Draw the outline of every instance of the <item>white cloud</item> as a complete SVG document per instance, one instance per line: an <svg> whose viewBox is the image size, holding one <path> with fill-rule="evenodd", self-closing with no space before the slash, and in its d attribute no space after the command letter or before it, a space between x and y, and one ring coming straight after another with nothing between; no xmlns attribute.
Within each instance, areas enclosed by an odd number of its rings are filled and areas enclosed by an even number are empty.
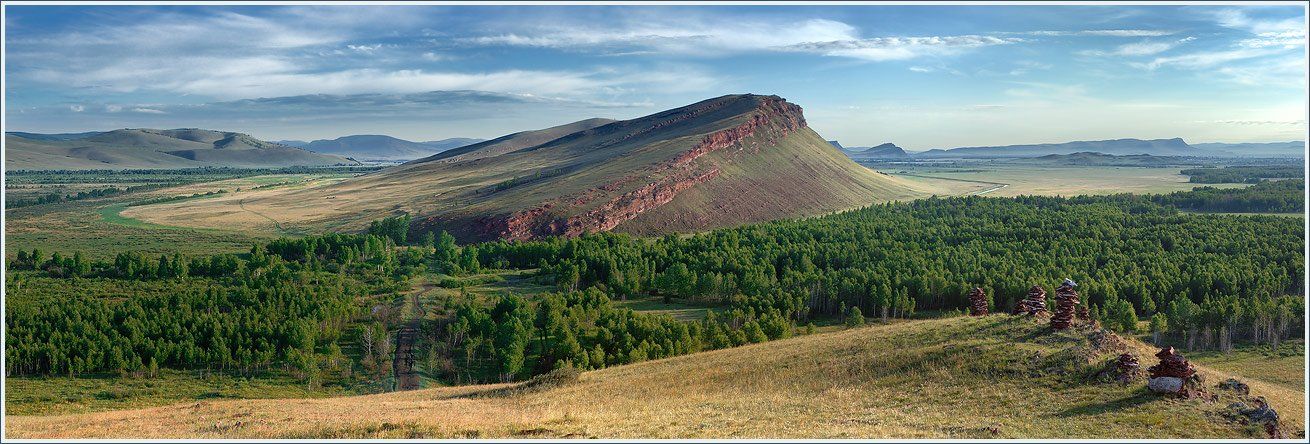
<svg viewBox="0 0 1310 444"><path fill-rule="evenodd" d="M1165 42L1157 41L1146 41L1121 45L1110 51L1091 50L1081 51L1078 54L1092 56L1109 56L1138 57L1158 54L1172 49L1188 42L1195 40L1195 37L1188 37L1178 40Z"/></svg>
<svg viewBox="0 0 1310 444"><path fill-rule="evenodd" d="M610 28L600 29L594 26L581 26L574 24L537 25L536 29L461 39L463 42L480 45L498 45L578 49L610 48L617 49L636 47L649 48L658 52L708 56L734 52L764 50L809 42L858 39L855 28L842 22L820 19L775 23L736 20L726 21L701 17L643 16L643 20L622 22Z"/></svg>
<svg viewBox="0 0 1310 444"><path fill-rule="evenodd" d="M920 66L912 66L908 68L910 71L923 73L932 72L933 70L932 68Z"/></svg>
<svg viewBox="0 0 1310 444"><path fill-rule="evenodd" d="M1251 17L1246 11L1238 9L1226 9L1212 12L1219 25L1226 27L1246 30L1254 34L1276 34L1291 31L1299 31L1301 36L1305 37L1305 26L1304 19L1299 17L1272 19L1259 19Z"/></svg>
<svg viewBox="0 0 1310 444"><path fill-rule="evenodd" d="M107 112L114 113L118 112L122 110L122 107L118 105L108 105L104 108Z"/></svg>
<svg viewBox="0 0 1310 444"><path fill-rule="evenodd" d="M930 55L946 55L955 53L961 50L989 46L1004 45L1023 41L1016 38L1001 38L989 36L964 35L958 36L906 37L890 37L850 40L812 42L792 45L781 49L813 53L829 56L839 56L873 61L904 60Z"/></svg>
<svg viewBox="0 0 1310 444"><path fill-rule="evenodd" d="M1233 61L1248 59L1274 54L1272 51L1256 49L1237 49L1221 51L1201 52L1176 56L1156 58L1148 63L1133 65L1152 70L1165 66L1175 66L1185 68L1207 68Z"/></svg>
<svg viewBox="0 0 1310 444"><path fill-rule="evenodd" d="M165 114L166 112L158 109L138 107L132 109L133 112L149 114Z"/></svg>
<svg viewBox="0 0 1310 444"><path fill-rule="evenodd" d="M77 112L79 113L84 111L85 107L82 105L70 105L69 108L72 112Z"/></svg>
<svg viewBox="0 0 1310 444"><path fill-rule="evenodd" d="M1020 32L1016 34L1022 34L1038 36L1098 36L1121 37L1157 37L1171 35L1177 33L1174 31L1133 29L1109 29L1105 30L1060 31L1036 31Z"/></svg>

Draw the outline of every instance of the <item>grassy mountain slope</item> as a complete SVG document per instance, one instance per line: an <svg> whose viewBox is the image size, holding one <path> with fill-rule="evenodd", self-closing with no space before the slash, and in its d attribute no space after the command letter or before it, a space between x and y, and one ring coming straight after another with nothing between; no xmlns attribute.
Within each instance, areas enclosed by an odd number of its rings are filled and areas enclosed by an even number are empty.
<svg viewBox="0 0 1310 444"><path fill-rule="evenodd" d="M304 400L212 400L149 409L44 417L8 416L9 437L124 437L287 438L543 437L888 438L1226 438L1259 437L1259 431L1230 422L1220 412L1234 396L1222 391L1217 403L1168 399L1148 392L1142 380L1126 385L1094 381L1091 376L1122 349L1137 353L1144 368L1154 364L1153 349L1133 340L1121 341L1084 327L1057 333L1031 318L994 315L981 318L958 318L902 322L802 337L587 372L574 383L544 384L532 388L501 385L448 387L378 395ZM1249 380L1254 395L1267 397L1293 435L1304 430L1302 392ZM1228 375L1198 366L1211 386Z"/></svg>
<svg viewBox="0 0 1310 444"><path fill-rule="evenodd" d="M435 154L426 158L416 160L411 163L422 163L434 161L444 161L448 162L470 160L496 156L521 149L542 144L566 135L614 122L612 119L594 118L538 130L524 131L507 135L494 139L460 147Z"/></svg>
<svg viewBox="0 0 1310 444"><path fill-rule="evenodd" d="M890 200L927 195L899 180L856 165L806 126L800 108L776 96L729 95L635 119L594 126L597 121L574 124L593 127L564 135L531 136L546 142L524 147L523 133L472 145L328 186L283 191L236 201L221 198L179 203L160 213L158 223L211 224L198 226L231 226L233 219L224 215L255 211L279 220L280 225L308 229L357 229L378 218L403 211L414 216L417 229L447 230L462 240L503 238L524 239L612 230L649 234L705 229L771 219L812 215Z"/></svg>
<svg viewBox="0 0 1310 444"><path fill-rule="evenodd" d="M245 134L196 129L157 130L151 129L124 129L92 134L88 137L73 138L30 136L6 134L6 169L102 169L232 167L326 166L358 163L338 156L323 155L301 149L259 140Z"/></svg>

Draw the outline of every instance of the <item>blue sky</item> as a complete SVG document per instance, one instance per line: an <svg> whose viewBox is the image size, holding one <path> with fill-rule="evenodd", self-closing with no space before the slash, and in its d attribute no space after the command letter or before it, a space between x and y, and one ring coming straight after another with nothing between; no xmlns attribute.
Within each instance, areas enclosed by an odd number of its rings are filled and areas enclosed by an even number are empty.
<svg viewBox="0 0 1310 444"><path fill-rule="evenodd" d="M1306 30L1304 6L772 6L329 6L247 7L5 6L7 131L67 132L134 127L198 127L246 132L265 139L318 139L353 134L386 134L413 140L495 136L593 117L630 118L730 93L778 94L804 107L811 128L850 147L890 142L912 149L1101 139L1182 137L1190 142L1299 140L1306 131Z"/></svg>

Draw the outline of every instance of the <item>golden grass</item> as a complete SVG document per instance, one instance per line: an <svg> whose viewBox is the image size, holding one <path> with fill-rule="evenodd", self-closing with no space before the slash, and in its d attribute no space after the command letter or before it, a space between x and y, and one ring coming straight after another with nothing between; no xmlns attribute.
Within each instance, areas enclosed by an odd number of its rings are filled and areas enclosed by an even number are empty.
<svg viewBox="0 0 1310 444"><path fill-rule="evenodd" d="M1226 404L1166 399L1147 392L1142 382L1126 386L1088 381L1088 370L1114 354L1106 349L1094 354L1087 330L1052 333L1044 324L1002 315L903 322L803 337L588 372L576 384L513 395L496 394L504 385L449 387L388 394L324 399L207 401L147 409L48 417L10 416L6 420L7 436L58 438L99 437L134 438L421 437L748 437L771 438L844 437L879 438L1080 438L1249 437L1249 432L1215 414ZM1290 427L1303 431L1301 392L1254 382L1253 391L1270 399ZM1129 341L1140 354L1150 352L1148 345ZM1212 385L1222 374L1203 368ZM1144 367L1155 360L1147 354Z"/></svg>

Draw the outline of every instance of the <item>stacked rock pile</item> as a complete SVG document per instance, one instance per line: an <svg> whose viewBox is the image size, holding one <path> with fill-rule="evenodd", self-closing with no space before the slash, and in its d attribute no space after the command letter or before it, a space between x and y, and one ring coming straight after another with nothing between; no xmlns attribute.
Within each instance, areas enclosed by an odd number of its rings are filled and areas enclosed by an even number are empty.
<svg viewBox="0 0 1310 444"><path fill-rule="evenodd" d="M1019 300L1019 304L1014 305L1014 314L1038 314L1047 310L1047 289L1036 286L1032 286L1032 288L1028 288L1028 297Z"/></svg>
<svg viewBox="0 0 1310 444"><path fill-rule="evenodd" d="M1051 320L1051 326L1055 329L1067 329L1072 323L1073 318L1075 314L1075 306L1079 304L1079 297L1077 293L1073 288L1074 285L1072 281L1066 279L1064 283L1056 290L1056 303L1055 312Z"/></svg>
<svg viewBox="0 0 1310 444"><path fill-rule="evenodd" d="M988 306L985 293L982 288L976 287L967 295L970 302L970 316L980 316L988 314Z"/></svg>
<svg viewBox="0 0 1310 444"><path fill-rule="evenodd" d="M1123 353L1115 360L1116 372L1116 380L1126 383L1136 378L1140 371L1137 357L1130 353Z"/></svg>

